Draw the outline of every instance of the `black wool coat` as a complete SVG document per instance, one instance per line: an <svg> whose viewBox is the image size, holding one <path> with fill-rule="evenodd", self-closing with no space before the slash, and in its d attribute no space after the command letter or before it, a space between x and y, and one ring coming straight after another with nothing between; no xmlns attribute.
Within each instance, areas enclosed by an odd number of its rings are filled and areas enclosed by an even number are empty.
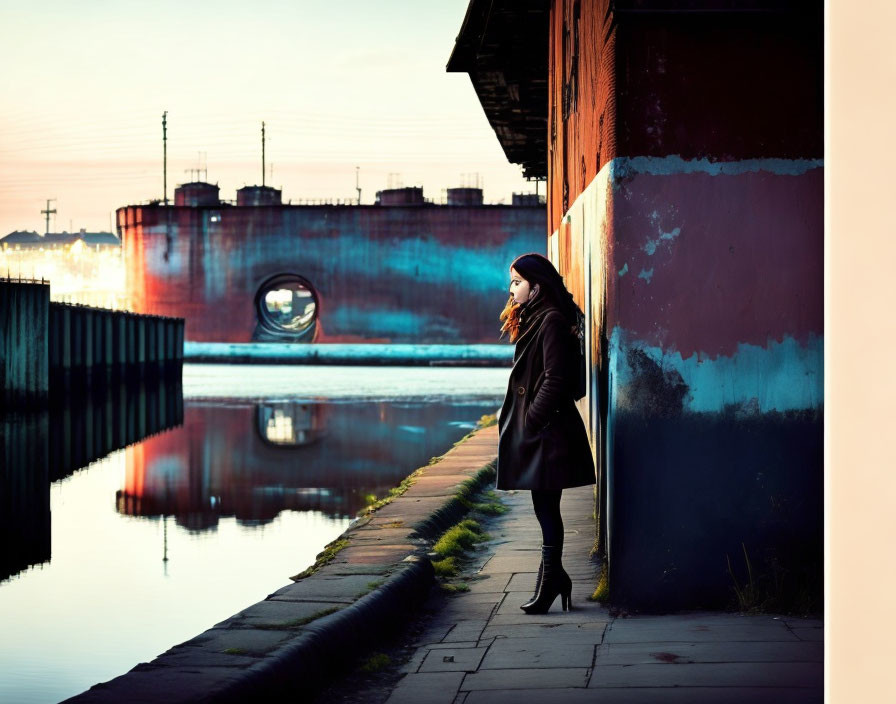
<svg viewBox="0 0 896 704"><path fill-rule="evenodd" d="M579 358L578 341L570 329L571 325L561 311L546 301L526 312L521 327L523 331L516 341L513 365L504 402L499 413L499 440L496 489L563 489L595 483L595 468L586 429L574 401L573 384Z"/></svg>

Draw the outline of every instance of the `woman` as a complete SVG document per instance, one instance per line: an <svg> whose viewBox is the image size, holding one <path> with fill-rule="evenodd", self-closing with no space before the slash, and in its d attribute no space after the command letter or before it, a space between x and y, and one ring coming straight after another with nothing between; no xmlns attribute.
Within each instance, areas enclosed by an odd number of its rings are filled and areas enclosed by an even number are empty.
<svg viewBox="0 0 896 704"><path fill-rule="evenodd" d="M531 252L515 259L510 268L510 298L501 314L502 334L509 331L510 341L516 344L507 393L499 415L499 440L496 489L531 489L534 510L543 533L542 558L533 598L520 607L527 613L546 613L559 594L563 610L569 610L572 583L561 562L564 535L560 507L562 489L596 483L594 465L586 430L574 402L584 395L579 340L575 334L583 329L582 315L555 268L546 257Z"/></svg>

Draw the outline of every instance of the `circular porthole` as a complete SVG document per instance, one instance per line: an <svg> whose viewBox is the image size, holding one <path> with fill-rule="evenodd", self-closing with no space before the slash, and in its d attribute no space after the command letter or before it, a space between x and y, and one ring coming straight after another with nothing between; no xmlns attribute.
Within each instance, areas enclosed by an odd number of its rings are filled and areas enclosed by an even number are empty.
<svg viewBox="0 0 896 704"><path fill-rule="evenodd" d="M312 286L306 279L294 274L280 274L263 283L256 296L256 307L260 327L264 333L260 338L289 340L293 341L312 336L318 308L316 295Z"/></svg>

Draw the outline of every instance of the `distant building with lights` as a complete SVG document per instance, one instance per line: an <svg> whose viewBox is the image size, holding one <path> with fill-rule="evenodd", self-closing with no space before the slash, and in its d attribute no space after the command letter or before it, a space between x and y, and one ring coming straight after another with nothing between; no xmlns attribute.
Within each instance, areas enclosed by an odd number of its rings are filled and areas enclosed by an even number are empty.
<svg viewBox="0 0 896 704"><path fill-rule="evenodd" d="M15 231L0 239L0 248L7 250L25 250L79 248L102 249L120 249L121 243L118 237L110 232L88 232L82 228L79 232L71 233L67 232L53 233L42 235L34 231Z"/></svg>

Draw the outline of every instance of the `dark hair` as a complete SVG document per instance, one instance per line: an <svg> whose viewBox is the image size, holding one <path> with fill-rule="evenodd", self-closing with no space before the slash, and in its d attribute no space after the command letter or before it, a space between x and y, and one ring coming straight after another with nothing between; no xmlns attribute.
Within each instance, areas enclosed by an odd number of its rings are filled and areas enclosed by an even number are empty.
<svg viewBox="0 0 896 704"><path fill-rule="evenodd" d="M549 259L538 253L532 252L518 256L511 265L531 286L538 284L540 289L539 295L544 295L549 300L573 323L577 321L577 315L582 313L571 294L567 289L561 276Z"/></svg>

